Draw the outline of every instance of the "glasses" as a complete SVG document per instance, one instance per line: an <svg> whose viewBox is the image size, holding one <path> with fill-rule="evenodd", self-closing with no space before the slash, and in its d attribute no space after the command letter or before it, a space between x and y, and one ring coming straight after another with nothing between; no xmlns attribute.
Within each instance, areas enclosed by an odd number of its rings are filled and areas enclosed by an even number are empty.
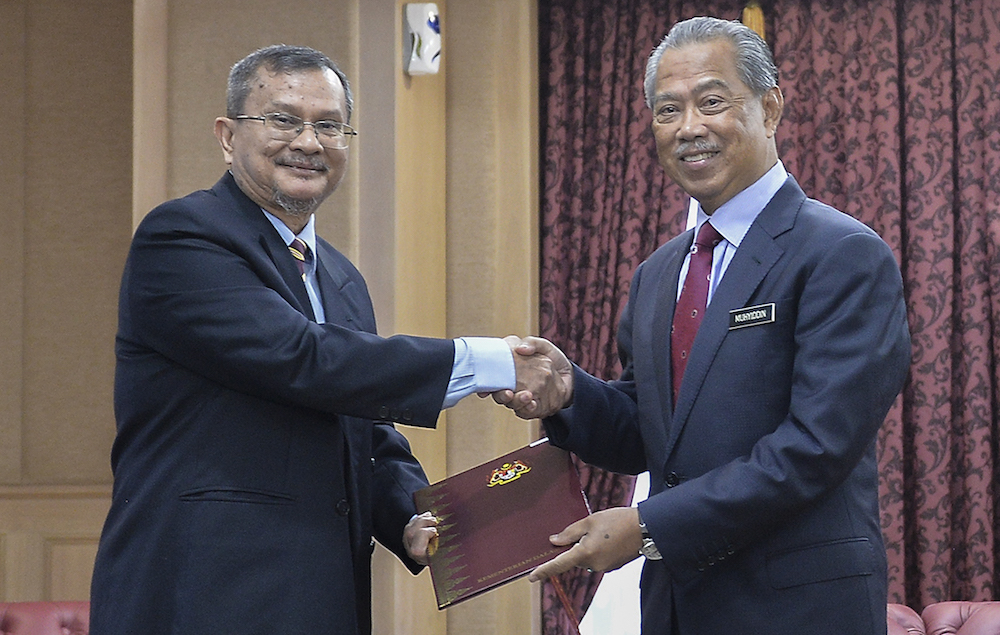
<svg viewBox="0 0 1000 635"><path fill-rule="evenodd" d="M247 120L261 121L272 138L278 140L290 142L299 136L306 126L312 126L318 141L326 149L345 149L349 147L350 139L358 134L357 130L346 124L331 120L323 120L312 122L306 121L296 116L279 112L270 113L260 116L238 115L234 119L242 121Z"/></svg>

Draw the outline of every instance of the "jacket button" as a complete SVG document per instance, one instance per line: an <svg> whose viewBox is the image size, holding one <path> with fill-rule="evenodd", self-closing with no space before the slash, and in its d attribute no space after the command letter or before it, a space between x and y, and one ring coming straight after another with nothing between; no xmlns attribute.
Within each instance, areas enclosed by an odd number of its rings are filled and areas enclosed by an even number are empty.
<svg viewBox="0 0 1000 635"><path fill-rule="evenodd" d="M665 484L667 488L672 488L680 484L680 477L674 472L670 472L667 476L665 480Z"/></svg>
<svg viewBox="0 0 1000 635"><path fill-rule="evenodd" d="M381 420L385 420L389 419L390 411L388 407L383 405L379 408L378 413L378 418Z"/></svg>
<svg viewBox="0 0 1000 635"><path fill-rule="evenodd" d="M339 515L343 516L347 516L350 511L350 506L349 502L345 499L341 499L336 505L336 511Z"/></svg>
<svg viewBox="0 0 1000 635"><path fill-rule="evenodd" d="M413 414L411 409L405 408L402 413L402 422L410 422L413 418Z"/></svg>

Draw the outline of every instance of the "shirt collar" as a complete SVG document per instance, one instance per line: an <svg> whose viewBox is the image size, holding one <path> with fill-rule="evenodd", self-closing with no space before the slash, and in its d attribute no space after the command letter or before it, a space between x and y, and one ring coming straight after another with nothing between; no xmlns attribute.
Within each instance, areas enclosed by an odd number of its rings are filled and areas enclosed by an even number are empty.
<svg viewBox="0 0 1000 635"><path fill-rule="evenodd" d="M297 235L282 221L277 217L261 207L263 213L275 228L287 246L297 237L305 242L314 256L311 260L311 267L314 272L317 259L315 258L316 250L315 215L310 215L309 220L303 229Z"/></svg>
<svg viewBox="0 0 1000 635"><path fill-rule="evenodd" d="M788 175L780 159L774 166L759 179L718 208L710 217L704 212L699 203L697 213L696 231L705 222L711 219L713 226L729 243L738 248L742 240L757 217L785 182Z"/></svg>

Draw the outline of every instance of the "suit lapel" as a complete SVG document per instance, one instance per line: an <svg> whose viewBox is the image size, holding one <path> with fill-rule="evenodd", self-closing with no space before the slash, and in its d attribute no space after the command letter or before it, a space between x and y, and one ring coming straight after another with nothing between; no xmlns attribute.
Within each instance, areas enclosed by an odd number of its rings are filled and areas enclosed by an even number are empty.
<svg viewBox="0 0 1000 635"><path fill-rule="evenodd" d="M284 288L277 284L277 280L265 278L267 284L273 288L295 308L311 320L315 319L305 286L302 281L296 265L280 235L264 215L261 207L240 190L235 181L231 172L227 172L212 188L212 192L222 200L231 201L242 221L234 224L234 231L246 232L243 239L252 243L255 239L283 282Z"/></svg>
<svg viewBox="0 0 1000 635"><path fill-rule="evenodd" d="M666 377L666 382L654 384L659 392L658 401L663 413L673 413L672 374L670 336L677 297L679 276L684 259L694 240L694 230L690 230L683 235L682 249L677 249L668 256L664 267L660 269L662 278L657 281L653 281L656 285L656 301L652 312L654 325L651 340L655 377Z"/></svg>
<svg viewBox="0 0 1000 635"><path fill-rule="evenodd" d="M795 216L805 199L804 193L790 176L751 226L736 252L714 294L700 326L688 361L670 426L667 448L668 457L676 443L715 358L729 332L729 311L745 307L768 273L784 253L784 249L775 242L776 237L792 228ZM672 301L669 316L672 321ZM665 363L669 366L669 355ZM671 377L668 372L664 376Z"/></svg>
<svg viewBox="0 0 1000 635"><path fill-rule="evenodd" d="M362 317L361 309L351 297L351 281L349 276L339 265L335 257L318 244L317 276L327 323L334 324L355 330L366 330L365 325L361 323Z"/></svg>

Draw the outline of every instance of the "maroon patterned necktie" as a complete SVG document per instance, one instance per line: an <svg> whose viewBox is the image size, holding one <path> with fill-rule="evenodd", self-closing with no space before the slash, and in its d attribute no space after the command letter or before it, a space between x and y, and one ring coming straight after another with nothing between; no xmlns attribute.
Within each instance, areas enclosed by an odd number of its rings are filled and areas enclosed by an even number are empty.
<svg viewBox="0 0 1000 635"><path fill-rule="evenodd" d="M307 244L297 236L289 245L288 247L295 260L301 275L304 281L306 275L306 266L309 261L310 251Z"/></svg>
<svg viewBox="0 0 1000 635"><path fill-rule="evenodd" d="M675 404L695 336L707 306L710 275L714 248L724 239L709 222L704 222L692 246L687 274L676 306L671 333L673 395Z"/></svg>

